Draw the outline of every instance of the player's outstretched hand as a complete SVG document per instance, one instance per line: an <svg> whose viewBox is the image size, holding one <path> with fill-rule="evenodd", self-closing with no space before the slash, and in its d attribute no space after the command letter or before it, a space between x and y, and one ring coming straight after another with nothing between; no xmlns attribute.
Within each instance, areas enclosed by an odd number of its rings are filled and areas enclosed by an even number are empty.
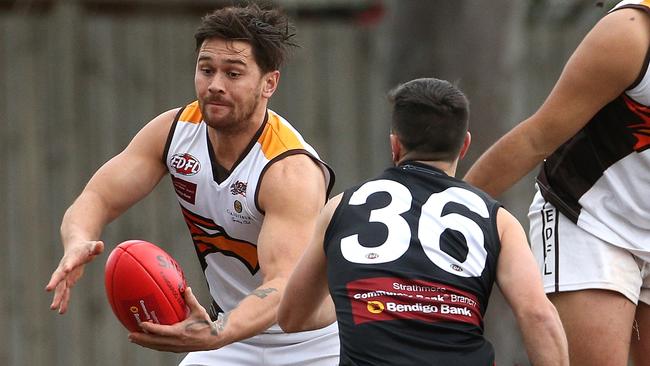
<svg viewBox="0 0 650 366"><path fill-rule="evenodd" d="M50 310L58 310L59 314L64 314L67 310L71 292L71 289L83 274L83 269L85 264L91 261L104 250L104 243L101 241L86 241L70 247L65 252L58 266L51 276L50 280L45 289L49 292L54 290L53 300L50 306Z"/></svg>
<svg viewBox="0 0 650 366"><path fill-rule="evenodd" d="M171 325L164 325L147 322L141 323L143 332L129 333L129 340L141 346L160 351L177 352L186 352L216 349L223 345L223 337L220 336L225 326L225 320L221 318L213 323L206 310L201 306L189 287L187 287L184 293L184 297L190 311L188 316L184 321Z"/></svg>

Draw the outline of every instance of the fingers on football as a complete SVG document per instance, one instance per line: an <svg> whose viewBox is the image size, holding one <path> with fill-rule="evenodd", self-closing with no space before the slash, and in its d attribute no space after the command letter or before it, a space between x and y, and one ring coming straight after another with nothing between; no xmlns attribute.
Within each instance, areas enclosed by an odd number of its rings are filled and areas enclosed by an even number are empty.
<svg viewBox="0 0 650 366"><path fill-rule="evenodd" d="M203 309L197 299L194 295L190 287L186 287L184 294L185 301L189 308L191 312L198 310L202 310Z"/></svg>
<svg viewBox="0 0 650 366"><path fill-rule="evenodd" d="M178 335L178 330L176 327L169 325L163 325L150 322L143 322L139 325L143 331L143 333L147 334L160 336L167 337L173 337Z"/></svg>

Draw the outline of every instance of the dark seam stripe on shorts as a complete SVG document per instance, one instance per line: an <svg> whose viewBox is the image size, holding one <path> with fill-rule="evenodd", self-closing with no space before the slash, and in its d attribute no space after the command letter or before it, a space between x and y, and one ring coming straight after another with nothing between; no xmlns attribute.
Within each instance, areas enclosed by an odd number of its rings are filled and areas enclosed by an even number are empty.
<svg viewBox="0 0 650 366"><path fill-rule="evenodd" d="M555 292L559 292L559 268L560 270L559 261L559 229L558 231L559 225L559 213L557 209L554 209L554 213L556 218L555 223L555 231L554 235L555 245Z"/></svg>
<svg viewBox="0 0 650 366"><path fill-rule="evenodd" d="M559 292L559 250L558 227L559 218L557 208L551 205L552 213L554 216L553 240L554 262L554 266L553 271L555 292ZM544 276L548 274L546 269L547 263L547 253L548 255L547 247L548 243L545 235L547 227L547 205L551 204L546 201L542 206L540 212L542 224L541 227L541 234L543 257L543 261L541 271Z"/></svg>

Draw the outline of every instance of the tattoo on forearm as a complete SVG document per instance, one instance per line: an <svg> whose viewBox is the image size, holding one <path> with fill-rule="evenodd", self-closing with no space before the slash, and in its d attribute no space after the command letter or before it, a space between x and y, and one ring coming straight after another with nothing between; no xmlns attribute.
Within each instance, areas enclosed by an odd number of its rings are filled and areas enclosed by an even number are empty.
<svg viewBox="0 0 650 366"><path fill-rule="evenodd" d="M207 320L200 320L194 321L186 325L185 328L188 331L200 331L206 327L210 327L210 334L214 336L218 336L225 328L229 315L229 313L219 313L216 320L214 322L210 322Z"/></svg>
<svg viewBox="0 0 650 366"><path fill-rule="evenodd" d="M212 323L206 320L198 320L190 323L185 326L185 330L188 331L199 331L204 328L208 327L212 328ZM210 333L213 333L212 329Z"/></svg>
<svg viewBox="0 0 650 366"><path fill-rule="evenodd" d="M254 295L258 297L259 298L264 298L269 294L273 292L277 292L277 289L275 288L266 288L264 289L257 289L252 292L251 295Z"/></svg>
<svg viewBox="0 0 650 366"><path fill-rule="evenodd" d="M221 333L225 328L227 321L228 321L229 313L219 313L217 317L217 320L212 323L212 330L214 335L217 335Z"/></svg>

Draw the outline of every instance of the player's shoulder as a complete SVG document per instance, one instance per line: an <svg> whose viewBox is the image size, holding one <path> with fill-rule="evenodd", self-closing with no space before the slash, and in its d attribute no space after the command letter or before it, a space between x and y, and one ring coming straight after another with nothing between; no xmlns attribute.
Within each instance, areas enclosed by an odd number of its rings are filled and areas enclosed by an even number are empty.
<svg viewBox="0 0 650 366"><path fill-rule="evenodd" d="M603 28L603 33L607 34L611 37L616 38L623 42L627 40L637 32L640 36L648 33L647 28L650 24L650 3L647 1L639 2L623 2L612 9L596 24L595 29Z"/></svg>
<svg viewBox="0 0 650 366"><path fill-rule="evenodd" d="M323 172L315 161L307 155L299 153L287 156L268 165L260 178L258 193L256 193L256 199L258 206L263 212L267 211L266 206L270 203L276 202L285 206L289 204L293 204L297 202L302 205L308 205L312 202L319 202L320 207L324 202L326 195L325 193L327 188L323 176Z"/></svg>
<svg viewBox="0 0 650 366"><path fill-rule="evenodd" d="M646 0L623 0L615 4L609 11L609 13L613 12L620 9L629 8L643 10L650 12L650 3Z"/></svg>
<svg viewBox="0 0 650 366"><path fill-rule="evenodd" d="M179 113L182 109L182 106L177 108L169 109L159 114L151 120L148 124L156 127L169 127L178 117Z"/></svg>
<svg viewBox="0 0 650 366"><path fill-rule="evenodd" d="M513 214L503 207L498 207L496 217L497 228L499 236L502 240L509 233L514 231L518 232L523 231L523 227L517 218Z"/></svg>
<svg viewBox="0 0 650 366"><path fill-rule="evenodd" d="M314 179L322 180L322 172L317 161L312 157L304 153L296 153L288 155L269 164L263 176L264 181L270 181L282 185L294 182L308 184Z"/></svg>
<svg viewBox="0 0 650 366"><path fill-rule="evenodd" d="M144 148L148 151L152 151L157 156L163 153L165 144L167 140L172 125L175 120L180 108L174 108L161 113L144 125L131 142L130 147Z"/></svg>

